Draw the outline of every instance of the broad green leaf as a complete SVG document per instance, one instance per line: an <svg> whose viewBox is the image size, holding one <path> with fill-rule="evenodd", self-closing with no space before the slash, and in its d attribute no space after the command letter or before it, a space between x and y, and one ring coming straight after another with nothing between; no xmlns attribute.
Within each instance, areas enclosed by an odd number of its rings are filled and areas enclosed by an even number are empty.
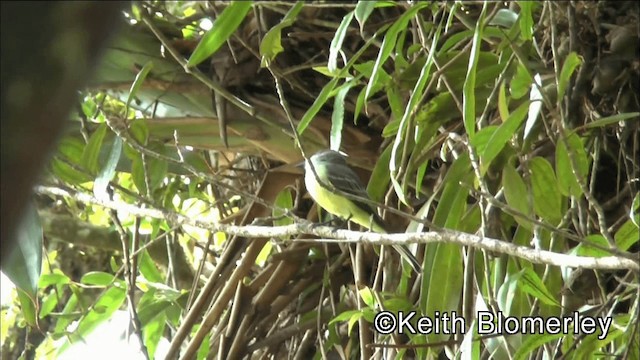
<svg viewBox="0 0 640 360"><path fill-rule="evenodd" d="M529 204L528 193L526 185L521 177L513 166L509 163L504 165L502 176L502 183L506 200L508 205L519 212L528 217L532 216L531 208ZM514 216L515 220L521 225L528 229L531 229L531 222L519 216Z"/></svg>
<svg viewBox="0 0 640 360"><path fill-rule="evenodd" d="M370 308L375 308L376 304L375 296L374 295L372 291L369 287L364 287L358 291L359 294L364 303Z"/></svg>
<svg viewBox="0 0 640 360"><path fill-rule="evenodd" d="M51 167L53 174L65 183L76 185L93 180L89 175L76 169L67 163L68 162L72 164L77 165L78 168L82 168L81 162L83 152L85 145L80 139L72 137L64 137L61 141L58 147L58 152L62 158L67 161L65 162L55 157L52 161Z"/></svg>
<svg viewBox="0 0 640 360"><path fill-rule="evenodd" d="M42 250L43 232L36 206L32 200L27 199L24 211L14 231L10 236L14 237L13 241L14 247L7 249L12 252L6 256L7 261L2 264L2 270L5 274L22 293L31 300L28 301L33 304L36 298L38 284L42 266ZM26 305L21 296L21 304ZM8 239L2 239L2 241L8 241ZM32 318L35 319L35 311Z"/></svg>
<svg viewBox="0 0 640 360"><path fill-rule="evenodd" d="M470 143L475 150L479 154L483 154L488 146L490 141L498 127L498 126L494 125L490 125L483 128L479 131L476 134L470 141Z"/></svg>
<svg viewBox="0 0 640 360"><path fill-rule="evenodd" d="M39 277L38 288L42 289L48 286L53 285L65 285L71 282L69 277L60 272L54 272L56 273L43 274Z"/></svg>
<svg viewBox="0 0 640 360"><path fill-rule="evenodd" d="M38 316L39 319L43 319L53 311L58 303L59 296L56 292L52 291L46 295L42 298Z"/></svg>
<svg viewBox="0 0 640 360"><path fill-rule="evenodd" d="M633 244L637 243L640 238L640 235L638 227L630 218L618 229L614 236L615 242L618 248L622 251L627 251Z"/></svg>
<svg viewBox="0 0 640 360"><path fill-rule="evenodd" d="M528 111L528 102L524 102L514 111L508 117L493 134L483 152L480 152L481 156L482 164L483 169L487 169L495 158L513 136L522 123Z"/></svg>
<svg viewBox="0 0 640 360"><path fill-rule="evenodd" d="M577 172L582 180L585 181L589 170L589 161L582 141L578 135L574 133L570 133L566 138L566 142L570 147L569 151L566 146L564 141L559 139L557 144L555 158L559 189L563 195L567 196L571 195L577 197L582 196L582 190L578 182L578 178L574 174L571 161L569 156L569 152L577 164Z"/></svg>
<svg viewBox="0 0 640 360"><path fill-rule="evenodd" d="M299 1L290 9L280 23L271 28L264 36L260 44L261 66L262 67L268 66L275 58L278 54L284 51L281 42L281 33L283 29L292 25L300 11L304 5L303 1Z"/></svg>
<svg viewBox="0 0 640 360"><path fill-rule="evenodd" d="M286 216L286 212L280 209L293 209L293 198L290 189L286 188L279 192L274 202L274 208L272 211L272 215L274 218L274 225L277 226L288 225L293 223L293 220Z"/></svg>
<svg viewBox="0 0 640 360"><path fill-rule="evenodd" d="M598 234L593 234L587 236L584 240L584 242L580 243L575 249L575 254L580 256L599 257L610 256L611 253L602 249L607 249L611 247L608 242L602 235ZM590 246L589 244L592 244L600 246L599 248L594 246Z"/></svg>
<svg viewBox="0 0 640 360"><path fill-rule="evenodd" d="M536 157L530 160L529 167L531 174L531 182L534 206L534 210L537 215L555 225L559 222L562 216L561 209L561 195L559 191L555 174L553 169L547 160L541 157Z"/></svg>
<svg viewBox="0 0 640 360"><path fill-rule="evenodd" d="M225 43L241 24L252 5L252 1L234 1L226 7L214 22L212 27L202 38L189 59L187 65L189 67L194 67L212 55Z"/></svg>
<svg viewBox="0 0 640 360"><path fill-rule="evenodd" d="M330 73L335 73L337 69L337 61L338 55L342 47L343 42L345 38L350 24L352 20L354 15L353 10L344 16L331 42L329 50L328 66L327 66Z"/></svg>
<svg viewBox="0 0 640 360"><path fill-rule="evenodd" d="M559 302L555 298L549 291L544 283L534 270L527 267L522 270L522 275L519 280L518 285L522 291L531 295L538 299L542 302L548 305L560 306Z"/></svg>
<svg viewBox="0 0 640 360"><path fill-rule="evenodd" d="M558 80L558 100L562 99L566 90L567 86L569 85L570 79L572 75L575 70L582 62L581 58L574 52L570 52L566 58L561 70L560 76Z"/></svg>
<svg viewBox="0 0 640 360"><path fill-rule="evenodd" d="M20 305L21 313L24 319L28 325L34 328L37 328L37 311L36 307L35 298L19 288L17 290L17 294Z"/></svg>
<svg viewBox="0 0 640 360"><path fill-rule="evenodd" d="M463 89L463 120L465 129L470 139L474 138L476 130L476 102L475 98L476 76L478 59L480 52L483 33L485 12L486 14L487 3L484 2L480 15L476 23L469 59L468 67Z"/></svg>
<svg viewBox="0 0 640 360"><path fill-rule="evenodd" d="M138 256L139 270L146 280L150 282L161 283L165 280L162 275L151 258L147 251L145 250Z"/></svg>
<svg viewBox="0 0 640 360"><path fill-rule="evenodd" d="M141 85L144 81L149 73L153 68L153 62L149 60L143 67L137 75L134 81L131 86L130 90L129 95L126 102L126 106L127 114L132 99L134 99Z"/></svg>
<svg viewBox="0 0 640 360"><path fill-rule="evenodd" d="M82 276L80 282L84 284L89 285L106 286L110 285L118 280L114 275L109 273L97 271L89 272Z"/></svg>
<svg viewBox="0 0 640 360"><path fill-rule="evenodd" d="M372 200L379 202L383 202L384 195L387 190L388 185L390 181L388 167L389 159L391 152L391 147L388 145L379 157L374 167L367 187L367 191Z"/></svg>
<svg viewBox="0 0 640 360"><path fill-rule="evenodd" d="M527 70L524 65L518 62L516 69L516 73L509 83L510 87L510 93L512 98L517 100L529 92L533 79L530 74Z"/></svg>
<svg viewBox="0 0 640 360"><path fill-rule="evenodd" d="M166 316L164 312L160 312L159 315L150 321L141 325L143 325L142 330L144 342L145 345L149 354L155 354L158 345L160 341L163 337L165 332L166 326Z"/></svg>
<svg viewBox="0 0 640 360"><path fill-rule="evenodd" d="M97 173L99 168L98 164L98 160L103 141L107 132L107 123L101 123L90 137L88 142L83 152L82 159L82 166L93 174Z"/></svg>
<svg viewBox="0 0 640 360"><path fill-rule="evenodd" d="M521 9L519 17L519 22L522 38L525 40L531 40L533 36L533 26L532 7L536 4L533 2L523 1L518 3Z"/></svg>
<svg viewBox="0 0 640 360"><path fill-rule="evenodd" d="M71 341L75 339L79 340L85 337L99 325L111 317L113 313L119 309L124 302L126 295L125 289L117 287L112 287L107 290L103 294L94 305L87 315L82 318L79 322L77 328L71 336L58 349L58 356L62 353L71 345Z"/></svg>

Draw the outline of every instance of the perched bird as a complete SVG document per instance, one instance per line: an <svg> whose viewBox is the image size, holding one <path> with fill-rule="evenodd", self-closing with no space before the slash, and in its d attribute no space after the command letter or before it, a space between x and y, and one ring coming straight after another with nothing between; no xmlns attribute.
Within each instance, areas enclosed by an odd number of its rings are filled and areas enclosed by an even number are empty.
<svg viewBox="0 0 640 360"><path fill-rule="evenodd" d="M349 220L377 233L387 233L382 220L374 208L369 203L348 198L338 192L342 192L366 199L370 199L366 190L359 177L347 163L344 155L336 151L330 150L325 150L312 155L305 163L305 184L309 193L319 206L328 212L341 218ZM421 265L408 248L401 245L394 245L394 247L416 272L421 273ZM315 174L311 167L312 162Z"/></svg>

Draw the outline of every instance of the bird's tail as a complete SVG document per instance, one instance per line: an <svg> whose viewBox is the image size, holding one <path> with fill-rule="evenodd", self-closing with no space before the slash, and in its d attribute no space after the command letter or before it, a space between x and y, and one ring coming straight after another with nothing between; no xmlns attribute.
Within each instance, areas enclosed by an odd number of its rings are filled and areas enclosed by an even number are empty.
<svg viewBox="0 0 640 360"><path fill-rule="evenodd" d="M394 249L396 249L403 259L419 274L422 272L422 267L420 263L410 250L405 246L401 245L393 245Z"/></svg>

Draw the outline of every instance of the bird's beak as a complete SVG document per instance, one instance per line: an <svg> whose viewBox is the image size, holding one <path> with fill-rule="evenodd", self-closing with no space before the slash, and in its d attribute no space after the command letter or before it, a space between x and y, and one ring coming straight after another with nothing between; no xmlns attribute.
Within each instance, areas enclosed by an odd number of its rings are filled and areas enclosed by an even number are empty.
<svg viewBox="0 0 640 360"><path fill-rule="evenodd" d="M298 163L292 165L296 167L298 168L302 168L303 169L305 165L305 161L304 160Z"/></svg>

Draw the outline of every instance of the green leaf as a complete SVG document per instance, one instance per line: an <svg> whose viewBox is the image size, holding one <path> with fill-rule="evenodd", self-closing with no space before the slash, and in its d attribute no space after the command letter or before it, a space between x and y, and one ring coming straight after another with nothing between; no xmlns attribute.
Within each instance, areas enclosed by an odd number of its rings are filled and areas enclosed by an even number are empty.
<svg viewBox="0 0 640 360"><path fill-rule="evenodd" d="M187 67L194 67L212 55L225 43L241 24L252 5L252 1L234 1L224 9L218 18L216 18L211 29L204 35L191 56L188 61Z"/></svg>
<svg viewBox="0 0 640 360"><path fill-rule="evenodd" d="M130 104L131 100L134 99L141 85L144 81L149 73L153 68L153 62L149 60L143 67L137 75L134 81L131 86L130 90L129 95L126 102L126 106L127 114Z"/></svg>
<svg viewBox="0 0 640 360"><path fill-rule="evenodd" d="M587 236L584 240L584 242L580 243L575 249L575 254L581 256L598 257L611 256L610 252L601 249L603 248L606 249L611 248L608 242L601 234L593 234ZM600 248L594 246L590 246L590 244L599 245Z"/></svg>
<svg viewBox="0 0 640 360"><path fill-rule="evenodd" d="M146 280L150 282L161 283L165 280L162 275L151 258L147 251L143 251L138 257L139 263L139 270Z"/></svg>
<svg viewBox="0 0 640 360"><path fill-rule="evenodd" d="M615 242L618 248L622 251L627 251L633 244L637 243L640 239L640 234L638 230L638 226L629 218L618 230L614 236Z"/></svg>
<svg viewBox="0 0 640 360"><path fill-rule="evenodd" d="M103 141L107 132L107 123L101 123L90 137L88 142L83 152L82 157L82 166L93 174L96 174L98 171L98 160Z"/></svg>
<svg viewBox="0 0 640 360"><path fill-rule="evenodd" d="M531 173L531 182L534 205L534 210L537 215L553 224L558 224L562 216L561 211L561 195L559 191L555 174L553 169L547 160L541 157L536 157L530 160L529 168Z"/></svg>
<svg viewBox="0 0 640 360"><path fill-rule="evenodd" d="M335 97L334 102L334 106L332 116L332 124L330 132L330 145L331 149L338 151L340 147L343 126L344 120L344 112L345 98L350 89L355 85L355 81L351 81L346 84L340 88Z"/></svg>
<svg viewBox="0 0 640 360"><path fill-rule="evenodd" d="M367 191L372 200L379 202L382 202L390 180L389 176L388 165L392 147L388 146L386 148L379 157L374 167L367 187Z"/></svg>
<svg viewBox="0 0 640 360"><path fill-rule="evenodd" d="M325 85L318 96L314 101L302 118L296 129L299 135L303 135L302 134L311 121L329 98L339 79L338 77L335 77Z"/></svg>
<svg viewBox="0 0 640 360"><path fill-rule="evenodd" d="M371 78L366 88L364 101L368 100L371 94L372 89L378 81L379 72L395 47L396 42L401 31L406 31L408 22L415 16L417 12L429 5L428 3L416 3L397 20L394 23L388 30L386 34L376 60Z"/></svg>
<svg viewBox="0 0 640 360"><path fill-rule="evenodd" d="M37 315L36 311L35 298L19 288L18 287L17 293L22 315L27 324L33 328L37 328L37 320L36 322Z"/></svg>
<svg viewBox="0 0 640 360"><path fill-rule="evenodd" d="M92 271L94 272L89 272L82 276L80 282L87 285L108 286L119 280L113 275L109 273L97 271Z"/></svg>
<svg viewBox="0 0 640 360"><path fill-rule="evenodd" d="M523 102L516 110L512 112L503 124L501 124L491 137L485 149L481 154L482 165L483 169L487 169L493 160L502 150L509 140L511 140L517 129L519 128L528 112L528 102Z"/></svg>
<svg viewBox="0 0 640 360"><path fill-rule="evenodd" d="M518 285L522 291L531 295L548 305L560 306L559 303L549 291L541 279L537 274L532 268L527 267L522 270L522 275L519 280Z"/></svg>
<svg viewBox="0 0 640 360"><path fill-rule="evenodd" d="M55 292L51 292L44 296L41 303L39 310L39 316L38 314L39 319L43 319L53 311L58 303L59 295Z"/></svg>
<svg viewBox="0 0 640 360"><path fill-rule="evenodd" d="M274 226L282 226L292 224L293 222L292 218L286 217L285 211L280 209L285 209L289 210L293 208L293 198L290 189L286 188L279 192L274 202L275 207L272 212L272 216L274 217Z"/></svg>
<svg viewBox="0 0 640 360"><path fill-rule="evenodd" d="M525 1L517 2L521 8L521 12L519 16L519 22L522 38L527 41L532 39L533 35L533 26L532 7L536 4L533 2Z"/></svg>
<svg viewBox="0 0 640 360"><path fill-rule="evenodd" d="M359 0L356 6L355 11L355 17L359 24L360 28L360 32L362 33L364 25L366 21L377 5L377 1L367 1Z"/></svg>
<svg viewBox="0 0 640 360"><path fill-rule="evenodd" d="M527 188L523 180L514 167L510 164L506 164L503 169L502 178L502 185L503 183L505 197L508 205L519 212L528 217L531 217L532 213L529 205ZM531 222L519 216L514 216L515 220L521 225L527 229L531 229Z"/></svg>
<svg viewBox="0 0 640 360"><path fill-rule="evenodd" d="M109 183L113 178L116 172L116 170L122 151L123 143L120 137L116 136L109 154L109 157L106 163L99 173L94 182L93 192L96 198L103 200L109 198L106 190Z"/></svg>
<svg viewBox="0 0 640 360"><path fill-rule="evenodd" d="M634 120L636 121L640 120L640 112L633 112L629 113L624 113L606 117L597 120L589 123L584 126L588 129L595 128L604 127L611 124L616 124L620 122L628 119L635 118Z"/></svg>
<svg viewBox="0 0 640 360"><path fill-rule="evenodd" d="M117 287L112 287L105 291L92 308L79 322L76 330L58 349L58 354L63 353L71 345L71 341L75 339L80 339L84 338L99 325L111 317L113 313L119 309L124 302L126 295L125 289Z"/></svg>
<svg viewBox="0 0 640 360"><path fill-rule="evenodd" d="M565 337L567 337L567 335L560 332L553 334L545 332L541 334L531 334L527 336L525 341L518 347L514 357L515 360L523 360L527 359L541 346L552 341Z"/></svg>
<svg viewBox="0 0 640 360"><path fill-rule="evenodd" d="M370 308L375 308L376 304L375 296L374 295L373 291L368 287L364 287L358 291L359 294L365 304Z"/></svg>
<svg viewBox="0 0 640 360"><path fill-rule="evenodd" d="M58 177L62 181L69 184L78 185L86 182L91 181L91 177L85 173L79 171L56 157L52 162L51 169L54 175ZM67 161L82 168L81 164L82 155L85 145L80 139L72 137L64 137L61 141L58 147L58 153Z"/></svg>
<svg viewBox="0 0 640 360"><path fill-rule="evenodd" d="M337 58L340 50L341 50L343 42L346 36L348 28L352 20L354 15L353 10L344 16L331 42L329 50L328 68L331 73L335 73L337 69Z"/></svg>
<svg viewBox="0 0 640 360"><path fill-rule="evenodd" d="M278 54L284 51L284 49L281 44L281 33L283 29L290 26L294 23L297 16L304 5L303 1L299 1L290 9L280 23L272 27L264 36L260 44L261 67L265 67L269 65L271 61L273 61Z"/></svg>
<svg viewBox="0 0 640 360"><path fill-rule="evenodd" d="M483 154L488 146L490 141L498 127L498 126L494 125L490 125L483 128L477 132L473 139L470 140L470 143L474 149L475 147L477 154Z"/></svg>
<svg viewBox="0 0 640 360"><path fill-rule="evenodd" d="M559 140L556 149L556 168L559 188L562 194L566 196L572 195L579 198L582 194L582 190L577 178L572 170L572 165L569 155L569 150L577 165L577 172L582 180L585 181L589 170L589 161L582 141L578 135L574 133L570 133L566 138L566 142L570 147L570 151L565 145L565 141Z"/></svg>
<svg viewBox="0 0 640 360"><path fill-rule="evenodd" d="M503 122L505 122L509 117L509 111L506 91L506 87L505 82L501 82L498 95L498 108L500 116Z"/></svg>
<svg viewBox="0 0 640 360"><path fill-rule="evenodd" d="M40 276L38 284L38 288L42 289L48 286L53 285L62 285L69 284L71 280L68 276L58 272L53 273L45 274Z"/></svg>
<svg viewBox="0 0 640 360"><path fill-rule="evenodd" d="M24 296L30 298L29 302L33 304L35 302L40 274L42 265L42 244L43 232L39 217L34 202L28 199L22 216L14 231L10 236L15 237L12 242L15 247L8 249L11 253L6 256L7 261L2 264L2 270L18 289L22 291ZM32 316L35 320L35 311ZM2 239L2 241L8 241L8 239Z"/></svg>
<svg viewBox="0 0 640 360"><path fill-rule="evenodd" d="M516 73L510 82L510 93L513 99L519 99L523 96L529 92L533 79L528 71L524 65L518 62Z"/></svg>
<svg viewBox="0 0 640 360"><path fill-rule="evenodd" d="M501 26L508 29L512 27L516 22L518 18L518 14L509 9L503 8L499 9L489 23L489 25L496 25Z"/></svg>
<svg viewBox="0 0 640 360"><path fill-rule="evenodd" d="M476 131L476 111L475 88L477 67L483 33L484 23L484 19L486 11L487 3L484 1L480 15L476 23L476 27L474 31L467 72L463 87L463 120L465 129L470 139L473 139Z"/></svg>
<svg viewBox="0 0 640 360"><path fill-rule="evenodd" d="M558 99L562 99L566 90L567 86L569 85L570 79L572 75L575 70L582 62L581 58L574 52L570 52L566 58L561 70L560 76L558 80Z"/></svg>

